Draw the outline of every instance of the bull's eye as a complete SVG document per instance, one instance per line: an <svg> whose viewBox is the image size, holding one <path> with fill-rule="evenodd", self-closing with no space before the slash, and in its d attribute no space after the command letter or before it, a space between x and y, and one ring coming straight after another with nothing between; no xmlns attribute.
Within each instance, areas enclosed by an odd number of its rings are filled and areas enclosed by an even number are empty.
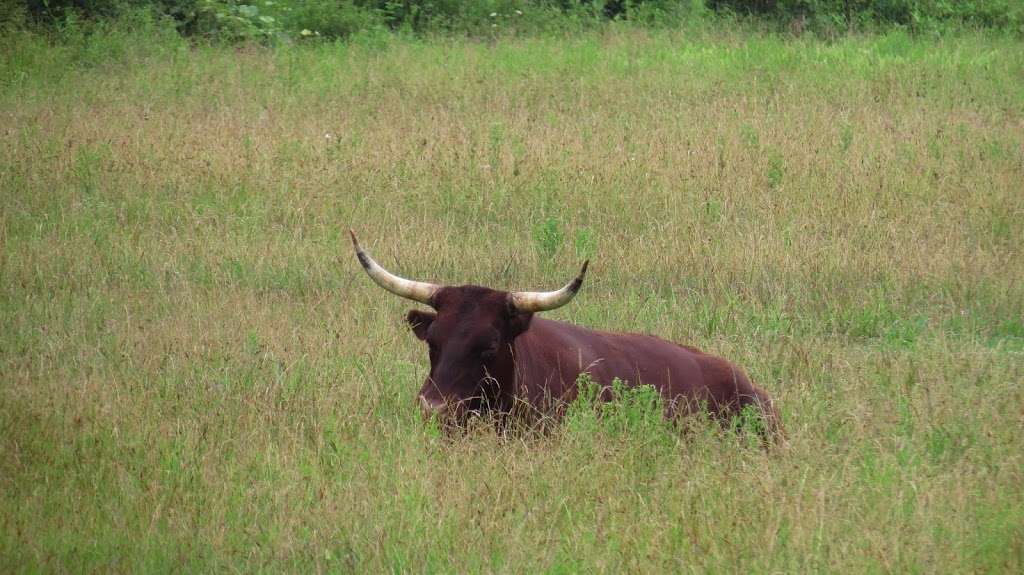
<svg viewBox="0 0 1024 575"><path fill-rule="evenodd" d="M482 361L487 362L493 361L497 355L497 344L489 344L482 347L479 351L479 355Z"/></svg>

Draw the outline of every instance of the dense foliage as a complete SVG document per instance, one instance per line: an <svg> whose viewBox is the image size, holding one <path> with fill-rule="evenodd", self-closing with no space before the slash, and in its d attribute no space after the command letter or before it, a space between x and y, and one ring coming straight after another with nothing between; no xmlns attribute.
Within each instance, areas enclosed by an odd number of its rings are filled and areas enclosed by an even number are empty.
<svg viewBox="0 0 1024 575"><path fill-rule="evenodd" d="M39 27L61 30L84 21L93 22L145 11L172 18L179 32L188 36L230 41L264 39L343 38L362 31L393 29L421 32L451 32L475 35L489 35L586 27L612 20L629 20L651 25L670 25L716 17L749 19L795 34L811 31L827 35L848 31L897 26L920 32L961 27L979 27L1024 32L1024 3L1013 0L693 0L303 0L13 0L0 5L0 24L9 27Z"/></svg>

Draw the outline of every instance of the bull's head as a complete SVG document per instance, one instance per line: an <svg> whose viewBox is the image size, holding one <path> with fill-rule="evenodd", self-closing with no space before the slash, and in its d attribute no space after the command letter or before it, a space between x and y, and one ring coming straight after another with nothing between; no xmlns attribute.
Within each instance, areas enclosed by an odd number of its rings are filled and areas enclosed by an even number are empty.
<svg viewBox="0 0 1024 575"><path fill-rule="evenodd" d="M588 263L584 263L580 272L574 280L559 290L547 292L505 292L478 286L443 286L404 279L389 272L376 263L359 245L354 232L350 232L357 257L367 274L380 286L392 293L430 306L435 312L412 310L407 313L407 320L416 336L429 345L430 372L419 394L420 405L428 415L440 414L460 418L470 412L495 408L506 411L512 407L512 386L515 375L513 345L514 339L528 329L533 313L555 309L570 302L581 286Z"/></svg>

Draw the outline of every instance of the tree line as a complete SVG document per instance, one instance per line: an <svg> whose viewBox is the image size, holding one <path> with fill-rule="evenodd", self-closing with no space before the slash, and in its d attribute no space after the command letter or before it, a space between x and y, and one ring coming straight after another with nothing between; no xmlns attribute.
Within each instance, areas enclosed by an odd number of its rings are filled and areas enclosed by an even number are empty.
<svg viewBox="0 0 1024 575"><path fill-rule="evenodd" d="M686 22L745 21L765 28L798 34L809 32L826 35L900 27L913 32L936 32L965 28L994 29L1024 35L1024 3L1019 0L0 0L0 27L53 31L144 14L169 19L182 36L221 41L340 39L365 31L400 30L416 33L452 33L486 35L562 30L597 25L610 21L623 20L651 26L670 26Z"/></svg>

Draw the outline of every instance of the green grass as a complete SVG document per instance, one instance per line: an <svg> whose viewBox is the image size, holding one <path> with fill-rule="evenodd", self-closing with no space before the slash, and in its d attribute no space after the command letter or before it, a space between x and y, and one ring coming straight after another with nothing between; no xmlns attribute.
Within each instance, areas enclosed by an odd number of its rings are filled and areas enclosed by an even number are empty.
<svg viewBox="0 0 1024 575"><path fill-rule="evenodd" d="M116 571L677 572L1019 572L1024 566L1024 387L1024 49L1019 42L977 35L930 41L897 34L824 43L729 33L642 32L614 26L603 32L565 38L481 42L365 37L348 44L254 49L190 47L164 32L118 33L49 46L27 36L7 37L0 58L0 571ZM345 232L352 226L380 262L411 278L517 289L552 289L571 277L583 257L593 260L587 284L572 305L549 315L597 328L649 332L731 358L780 401L789 447L770 454L698 421L689 433L669 433L638 415L600 419L583 409L549 436L502 439L483 429L451 441L420 419L414 399L427 365L426 352L400 321L409 305L371 285L354 259Z"/></svg>

